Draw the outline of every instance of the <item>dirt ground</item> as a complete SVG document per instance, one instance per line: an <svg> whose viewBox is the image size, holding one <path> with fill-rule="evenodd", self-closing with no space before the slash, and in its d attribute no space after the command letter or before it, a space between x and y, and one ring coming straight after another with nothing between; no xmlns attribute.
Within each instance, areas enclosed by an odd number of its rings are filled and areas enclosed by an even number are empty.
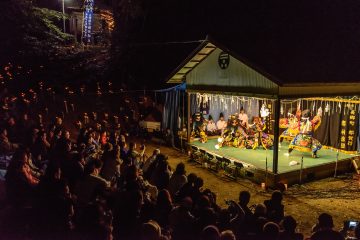
<svg viewBox="0 0 360 240"><path fill-rule="evenodd" d="M295 185L288 188L284 195L285 215L291 215L298 221L298 230L308 236L310 235L312 226L317 222L317 218L320 213L326 212L332 215L335 223L335 229L341 229L345 220L353 219L360 220L360 201L359 197L360 189L360 182L351 175L347 176L342 176L338 178L329 178L301 185ZM169 156L169 163L173 169L180 162L185 163L187 174L193 172L204 179L204 188L208 188L217 194L217 201L220 206L225 207L225 200L230 199L237 200L240 191L245 190L249 191L251 195L250 205L261 203L266 199L270 198L272 191L270 190L266 191L262 190L260 186L246 179L242 179L235 181L228 178L220 173L217 174L209 171L197 164L188 162L188 156L180 151L165 147L160 146L161 152ZM155 147L160 147L153 144L147 144L147 153L150 154Z"/></svg>

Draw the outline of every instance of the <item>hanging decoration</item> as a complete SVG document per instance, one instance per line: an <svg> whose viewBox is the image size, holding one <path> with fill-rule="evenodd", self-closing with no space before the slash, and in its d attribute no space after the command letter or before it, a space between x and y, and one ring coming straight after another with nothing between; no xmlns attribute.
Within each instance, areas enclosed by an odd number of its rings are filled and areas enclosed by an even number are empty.
<svg viewBox="0 0 360 240"><path fill-rule="evenodd" d="M329 103L326 103L325 109L325 113L328 113L330 109Z"/></svg>
<svg viewBox="0 0 360 240"><path fill-rule="evenodd" d="M261 108L260 111L260 116L263 118L265 118L269 116L270 112L268 108L266 107L265 103L263 103Z"/></svg>

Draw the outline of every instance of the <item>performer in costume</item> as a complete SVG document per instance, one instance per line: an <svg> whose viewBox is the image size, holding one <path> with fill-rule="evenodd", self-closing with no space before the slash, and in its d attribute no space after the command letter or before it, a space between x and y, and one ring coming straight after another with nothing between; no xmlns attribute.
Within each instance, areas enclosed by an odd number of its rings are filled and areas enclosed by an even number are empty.
<svg viewBox="0 0 360 240"><path fill-rule="evenodd" d="M264 104L260 111L261 118L259 117L254 117L254 119L253 124L250 125L249 132L249 137L246 141L245 144L246 148L251 149L256 149L261 143L261 146L265 149L270 149L273 145L273 140L270 136L269 134L265 133L266 127L265 121L266 117L270 114L268 109L267 109Z"/></svg>
<svg viewBox="0 0 360 240"><path fill-rule="evenodd" d="M238 120L235 115L231 115L228 122L227 127L224 131L221 138L218 139L219 144L216 146L221 147L224 145L229 146L239 147L243 146L244 139L248 137L248 136L244 129L245 128L239 127L239 123Z"/></svg>
<svg viewBox="0 0 360 240"><path fill-rule="evenodd" d="M288 115L288 121L287 128L280 136L280 144L285 138L285 140L289 140L291 141L300 131L300 125L301 111L302 110L298 109L295 115L293 113L289 112Z"/></svg>
<svg viewBox="0 0 360 240"><path fill-rule="evenodd" d="M193 122L191 136L195 138L200 138L202 135L203 139L206 135L205 130L206 132L206 124L204 128L204 122L202 117L200 113L195 113L193 117ZM202 133L200 132L204 132L204 134L200 134Z"/></svg>
<svg viewBox="0 0 360 240"><path fill-rule="evenodd" d="M321 149L322 147L321 143L316 139L313 136L314 132L317 130L321 123L322 110L321 106L318 110L317 114L311 121L309 115L310 115L310 111L309 110L305 110L302 114L302 116L300 128L300 133L296 135L294 139L291 142L289 146L289 155L294 149L303 152L311 152L313 158L318 158L317 151Z"/></svg>

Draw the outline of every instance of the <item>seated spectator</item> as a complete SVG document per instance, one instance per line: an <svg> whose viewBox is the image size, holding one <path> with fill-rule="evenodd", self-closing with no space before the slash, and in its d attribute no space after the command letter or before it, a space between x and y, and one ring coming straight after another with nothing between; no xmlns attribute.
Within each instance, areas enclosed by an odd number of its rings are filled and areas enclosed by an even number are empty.
<svg viewBox="0 0 360 240"><path fill-rule="evenodd" d="M11 154L15 152L18 149L19 145L15 143L10 142L8 138L7 128L2 128L0 131L0 152L4 154Z"/></svg>
<svg viewBox="0 0 360 240"><path fill-rule="evenodd" d="M195 181L194 182L194 186L192 190L191 195L190 195L193 201L197 201L202 194L202 188L204 183L202 178L201 177L197 177Z"/></svg>
<svg viewBox="0 0 360 240"><path fill-rule="evenodd" d="M220 240L236 240L236 237L234 233L230 230L224 230L226 231L222 231L220 235Z"/></svg>
<svg viewBox="0 0 360 240"><path fill-rule="evenodd" d="M145 240L157 240L168 239L164 236L162 236L161 232L161 228L157 222L151 220L143 224L142 229L142 239Z"/></svg>
<svg viewBox="0 0 360 240"><path fill-rule="evenodd" d="M313 240L322 240L326 239L337 240L344 240L344 237L337 231L333 230L334 225L333 222L332 216L326 213L323 213L319 215L318 219L318 223L316 224L314 228L314 232L311 237L310 239Z"/></svg>
<svg viewBox="0 0 360 240"><path fill-rule="evenodd" d="M279 236L279 240L303 240L304 238L304 236L300 233L296 233L296 229L297 223L295 219L291 216L285 216L281 222L280 225L283 229L283 231L281 231Z"/></svg>
<svg viewBox="0 0 360 240"><path fill-rule="evenodd" d="M262 239L267 240L277 240L279 235L279 227L276 223L272 222L269 222L265 224L263 228L263 232Z"/></svg>
<svg viewBox="0 0 360 240"><path fill-rule="evenodd" d="M202 232L201 235L201 240L220 240L220 233L217 227L213 225L208 225L210 226L205 227Z"/></svg>
<svg viewBox="0 0 360 240"><path fill-rule="evenodd" d="M157 157L157 161L158 163L151 177L151 178L150 182L158 188L158 190L167 189L169 184L171 174L169 170L169 166L167 160L167 156L163 155L164 154L159 154Z"/></svg>
<svg viewBox="0 0 360 240"><path fill-rule="evenodd" d="M142 166L144 153L145 153L145 149L146 149L145 145L142 145L140 149L141 152L137 152L136 147L137 149L137 147L136 143L132 142L129 145L129 149L126 156L124 160L126 162L130 162L130 164L136 165L138 168Z"/></svg>
<svg viewBox="0 0 360 240"><path fill-rule="evenodd" d="M142 167L142 169L145 176L150 166L155 160L158 154L159 156L160 152L160 149L156 149L152 152L154 153L148 158L147 158Z"/></svg>
<svg viewBox="0 0 360 240"><path fill-rule="evenodd" d="M173 208L172 201L170 194L166 189L162 190L158 193L158 195L157 200L155 208L155 220L164 228L169 226L169 221L168 217Z"/></svg>
<svg viewBox="0 0 360 240"><path fill-rule="evenodd" d="M36 177L33 176L30 168L28 164L28 153L24 149L20 149L15 152L13 157L8 167L7 172L5 176L5 184L7 195L9 202L16 205L20 205L27 204L33 199L34 195L34 188L38 185L39 181Z"/></svg>
<svg viewBox="0 0 360 240"><path fill-rule="evenodd" d="M39 162L47 160L49 149L50 151L50 144L47 140L47 135L45 131L41 131L43 132L39 132L34 144L32 147L32 155L34 156L35 162Z"/></svg>
<svg viewBox="0 0 360 240"><path fill-rule="evenodd" d="M282 193L279 191L274 191L272 194L271 199L269 200L265 200L264 203L265 207L266 205L267 212L267 216L268 220L273 221L277 223L281 223L280 222L284 216L284 206L282 203Z"/></svg>
<svg viewBox="0 0 360 240"><path fill-rule="evenodd" d="M101 161L97 160L91 160L85 167L85 174L83 178L79 180L75 187L75 193L77 197L78 201L80 205L85 205L90 202L95 200L99 195L103 195L106 189L109 185L109 183L104 179L99 176L99 173L101 169Z"/></svg>
<svg viewBox="0 0 360 240"><path fill-rule="evenodd" d="M197 179L197 175L193 173L190 173L187 177L187 183L184 184L180 189L177 194L177 195L176 199L180 200L186 197L190 197L193 191L194 185L195 180Z"/></svg>
<svg viewBox="0 0 360 240"><path fill-rule="evenodd" d="M354 232L354 237L347 237L346 240L360 240L360 226L359 224L355 227Z"/></svg>
<svg viewBox="0 0 360 240"><path fill-rule="evenodd" d="M217 134L217 128L212 116L210 115L209 115L206 128L207 135L212 136L213 136Z"/></svg>
<svg viewBox="0 0 360 240"><path fill-rule="evenodd" d="M120 157L120 149L117 145L113 150L113 147L111 143L107 143L104 147L104 152L101 159L103 163L103 166L101 170L100 174L105 180L110 181L114 180L120 173L120 166L121 162Z"/></svg>
<svg viewBox="0 0 360 240"><path fill-rule="evenodd" d="M176 168L170 179L169 184L169 191L171 195L171 196L175 197L176 194L187 181L186 173L185 168L185 164L183 163L179 163L176 167Z"/></svg>
<svg viewBox="0 0 360 240"><path fill-rule="evenodd" d="M193 237L194 231L194 227L195 217L190 213L193 203L190 197L185 197L187 198L182 199L179 206L175 207L171 212L169 216L170 226L173 231L173 240L177 240L190 239Z"/></svg>

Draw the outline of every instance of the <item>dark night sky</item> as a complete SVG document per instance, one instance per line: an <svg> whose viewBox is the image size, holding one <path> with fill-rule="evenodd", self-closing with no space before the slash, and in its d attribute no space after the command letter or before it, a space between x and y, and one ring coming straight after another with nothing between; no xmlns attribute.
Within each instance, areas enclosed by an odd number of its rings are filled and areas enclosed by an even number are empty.
<svg viewBox="0 0 360 240"><path fill-rule="evenodd" d="M213 38L238 54L277 78L283 82L313 82L360 81L360 1L348 0L327 0L307 1L283 0L279 1L261 0L230 0L226 1L204 0L186 0L176 1L159 1L153 4L148 12L145 23L139 31L140 35L133 41L158 42L204 39L209 33ZM167 75L195 48L197 44L179 44L175 46L164 45L160 46L134 46L134 59L138 59L138 53L142 56L140 69L135 70L135 76L151 78L164 80Z"/></svg>

